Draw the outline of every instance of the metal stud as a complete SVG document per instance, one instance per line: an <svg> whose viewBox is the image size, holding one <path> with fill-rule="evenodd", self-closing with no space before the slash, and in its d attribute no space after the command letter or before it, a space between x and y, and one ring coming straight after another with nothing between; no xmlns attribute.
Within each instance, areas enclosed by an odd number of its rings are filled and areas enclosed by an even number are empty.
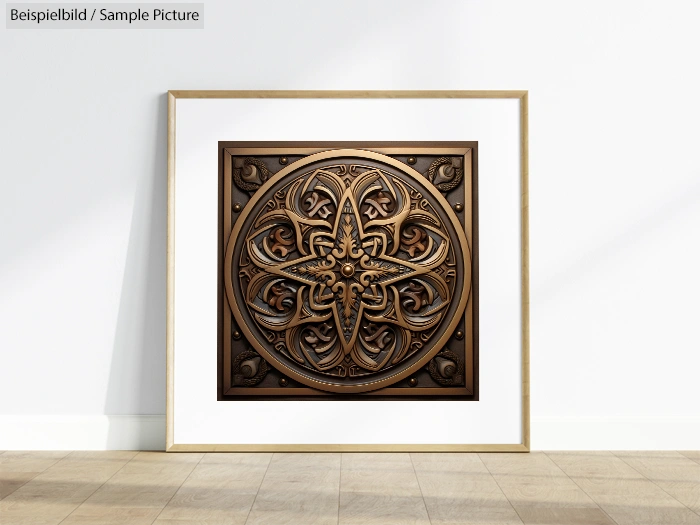
<svg viewBox="0 0 700 525"><path fill-rule="evenodd" d="M456 203L454 206L455 211L460 212L462 212L464 208L464 207L462 203Z"/></svg>
<svg viewBox="0 0 700 525"><path fill-rule="evenodd" d="M288 164L289 160L287 157L280 157L279 162L280 164L284 165Z"/></svg>
<svg viewBox="0 0 700 525"><path fill-rule="evenodd" d="M409 165L413 165L415 164L417 160L416 157L412 156L407 158L407 162Z"/></svg>
<svg viewBox="0 0 700 525"><path fill-rule="evenodd" d="M415 377L410 379L409 379L408 383L410 387L414 387L417 386L418 382L418 381Z"/></svg>
<svg viewBox="0 0 700 525"><path fill-rule="evenodd" d="M239 203L235 203L232 208L234 212L239 213L242 209L242 205Z"/></svg>

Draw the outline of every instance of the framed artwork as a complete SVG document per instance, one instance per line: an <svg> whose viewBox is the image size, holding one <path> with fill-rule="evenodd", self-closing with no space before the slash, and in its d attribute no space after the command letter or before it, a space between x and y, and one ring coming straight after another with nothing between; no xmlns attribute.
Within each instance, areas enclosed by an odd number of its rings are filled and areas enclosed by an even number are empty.
<svg viewBox="0 0 700 525"><path fill-rule="evenodd" d="M527 92L254 92L170 91L169 96L167 366L167 450L304 450L434 450L529 450L527 211Z"/></svg>

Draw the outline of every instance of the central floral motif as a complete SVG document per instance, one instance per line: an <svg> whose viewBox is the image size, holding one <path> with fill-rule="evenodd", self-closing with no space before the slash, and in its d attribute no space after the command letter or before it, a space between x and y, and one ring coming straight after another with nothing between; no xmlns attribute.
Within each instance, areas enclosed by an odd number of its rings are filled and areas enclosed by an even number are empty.
<svg viewBox="0 0 700 525"><path fill-rule="evenodd" d="M366 375L394 366L420 349L441 323L454 291L454 255L448 234L437 213L417 190L395 176L374 167L340 164L308 172L276 192L256 218L246 235L245 248L241 255L239 278L249 311L275 349L304 367L339 377Z"/></svg>

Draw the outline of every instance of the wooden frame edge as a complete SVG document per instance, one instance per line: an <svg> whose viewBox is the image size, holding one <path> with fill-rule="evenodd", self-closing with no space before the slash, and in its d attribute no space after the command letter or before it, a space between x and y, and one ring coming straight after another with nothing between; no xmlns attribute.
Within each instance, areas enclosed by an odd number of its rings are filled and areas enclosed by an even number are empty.
<svg viewBox="0 0 700 525"><path fill-rule="evenodd" d="M194 98L213 99L236 98L488 98L492 99L501 98L521 99L527 95L527 90L367 90L240 90L171 90L168 92L176 98Z"/></svg>
<svg viewBox="0 0 700 525"><path fill-rule="evenodd" d="M522 433L523 445L528 452L530 448L530 357L529 306L529 133L528 129L529 125L528 93L526 90L520 98L521 185L521 318L522 386Z"/></svg>
<svg viewBox="0 0 700 525"><path fill-rule="evenodd" d="M174 251L175 203L175 126L176 97L172 92L168 92L167 155L167 224L166 259L166 451L171 449L174 445L174 259L175 255Z"/></svg>
<svg viewBox="0 0 700 525"><path fill-rule="evenodd" d="M510 452L530 452L524 444L493 444L471 445L437 444L237 444L225 445L203 444L181 444L173 445L166 450L169 452L315 452L319 453L342 452Z"/></svg>
<svg viewBox="0 0 700 525"><path fill-rule="evenodd" d="M166 274L166 452L342 452L530 452L530 397L529 260L529 106L528 90L417 90L379 91L255 90L168 90L168 194ZM407 445L365 444L348 445L340 444L257 444L216 445L206 444L174 444L174 239L175 217L174 213L175 179L175 122L176 102L177 98L188 99L196 98L209 99L242 98L414 98L519 99L520 109L521 255L521 320L522 442L518 444L466 445L438 444Z"/></svg>

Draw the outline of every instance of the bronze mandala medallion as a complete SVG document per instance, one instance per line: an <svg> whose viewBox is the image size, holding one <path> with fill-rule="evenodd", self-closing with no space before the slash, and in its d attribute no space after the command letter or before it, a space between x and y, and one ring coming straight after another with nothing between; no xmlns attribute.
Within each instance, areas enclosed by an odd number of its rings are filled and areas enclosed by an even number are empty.
<svg viewBox="0 0 700 525"><path fill-rule="evenodd" d="M234 210L223 261L224 299L246 342L246 351L233 360L236 374L232 385L251 386L269 365L280 377L273 386L285 387L290 380L302 387L337 394L360 394L388 387L404 379L409 387L420 386L418 372L438 387L464 384L464 358L445 347L459 327L462 340L464 332L465 309L472 293L472 248L463 226L444 194L462 183L464 166L450 157L407 157L426 163L424 174L416 170L420 167L379 152L362 149L332 149L296 157L292 154L279 156L278 171L272 174L271 161L241 154L229 161L233 185L250 195L248 202Z"/></svg>

